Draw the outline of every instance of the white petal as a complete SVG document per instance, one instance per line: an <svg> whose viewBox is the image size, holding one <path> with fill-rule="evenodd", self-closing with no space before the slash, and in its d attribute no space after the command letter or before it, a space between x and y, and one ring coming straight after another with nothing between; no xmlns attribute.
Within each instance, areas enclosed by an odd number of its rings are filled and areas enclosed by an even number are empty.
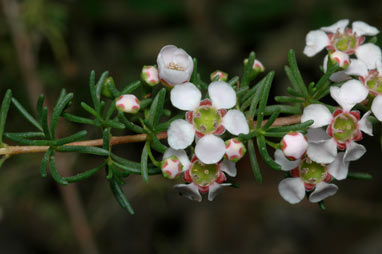
<svg viewBox="0 0 382 254"><path fill-rule="evenodd" d="M329 39L326 33L322 31L318 30L313 30L315 31L310 31L306 36L306 45L304 49L303 53L309 57L311 57L315 55L327 46L329 45Z"/></svg>
<svg viewBox="0 0 382 254"><path fill-rule="evenodd" d="M171 148L176 149L184 149L190 145L191 145L194 139L195 134L195 130L193 126L189 123L186 121L182 119L177 119L172 122L168 130L168 142Z"/></svg>
<svg viewBox="0 0 382 254"><path fill-rule="evenodd" d="M232 161L225 159L219 164L219 166L220 170L224 172L228 175L232 177L236 177L237 173L236 163Z"/></svg>
<svg viewBox="0 0 382 254"><path fill-rule="evenodd" d="M340 71L333 73L330 77L329 79L333 82L338 83L351 79L351 77L344 72L346 71Z"/></svg>
<svg viewBox="0 0 382 254"><path fill-rule="evenodd" d="M226 183L220 184L216 182L209 186L208 199L209 201L213 201L216 196L221 192L223 188L231 185L231 183Z"/></svg>
<svg viewBox="0 0 382 254"><path fill-rule="evenodd" d="M305 189L303 181L299 178L285 178L280 182L278 187L280 195L288 202L292 204L295 204L301 201L305 196Z"/></svg>
<svg viewBox="0 0 382 254"><path fill-rule="evenodd" d="M342 19L344 20L339 20L339 21L330 26L325 27L321 27L321 30L327 32L332 33L336 33L338 30L341 33L343 33L346 26L348 25L349 21L348 19Z"/></svg>
<svg viewBox="0 0 382 254"><path fill-rule="evenodd" d="M376 27L371 26L364 22L360 21L355 21L354 23L353 21L352 28L354 34L355 32L357 36L364 36L362 35L371 36L376 35L380 32L379 31Z"/></svg>
<svg viewBox="0 0 382 254"><path fill-rule="evenodd" d="M307 135L308 142L315 142L325 140L327 140L331 138L327 133L326 131L321 128L309 128L306 137Z"/></svg>
<svg viewBox="0 0 382 254"><path fill-rule="evenodd" d="M200 161L206 164L211 164L216 163L222 159L225 153L225 144L223 140L219 137L212 135L206 135L203 137L196 143L195 152L196 155Z"/></svg>
<svg viewBox="0 0 382 254"><path fill-rule="evenodd" d="M344 157L344 161L347 162L351 161L355 161L359 159L366 153L366 149L364 146L353 141L346 147L346 149Z"/></svg>
<svg viewBox="0 0 382 254"><path fill-rule="evenodd" d="M179 160L183 166L183 171L187 170L191 164L191 163L185 151L181 149L180 150L176 150L171 148L169 148L164 152L163 157L163 159L165 159L172 156L176 156Z"/></svg>
<svg viewBox="0 0 382 254"><path fill-rule="evenodd" d="M327 54L324 58L323 63L323 68L325 74L327 71L328 56Z"/></svg>
<svg viewBox="0 0 382 254"><path fill-rule="evenodd" d="M216 81L211 83L208 87L208 93L211 99L212 105L218 109L228 109L234 107L236 104L236 94L234 90L230 85L223 81Z"/></svg>
<svg viewBox="0 0 382 254"><path fill-rule="evenodd" d="M184 84L176 85L171 91L171 95L170 97L172 105L177 108L183 110L192 110L199 106L201 99L201 93L197 87L193 84L189 82L188 82Z"/></svg>
<svg viewBox="0 0 382 254"><path fill-rule="evenodd" d="M274 156L275 158L275 162L281 166L281 170L285 171L289 171L299 166L300 162L299 158L298 160L291 161L286 158L283 153L280 149L277 149L275 152Z"/></svg>
<svg viewBox="0 0 382 254"><path fill-rule="evenodd" d="M377 95L379 96L376 96L372 103L371 110L375 116L379 121L382 121L382 95Z"/></svg>
<svg viewBox="0 0 382 254"><path fill-rule="evenodd" d="M368 67L368 69L374 69L377 67L376 64L379 61L381 61L382 57L381 49L377 46L371 43L367 43L360 46L356 49L355 53L358 59L362 60Z"/></svg>
<svg viewBox="0 0 382 254"><path fill-rule="evenodd" d="M328 171L334 178L338 180L342 180L346 178L348 173L349 163L344 161L344 152L339 152L341 153L338 153L336 158L332 163L328 165Z"/></svg>
<svg viewBox="0 0 382 254"><path fill-rule="evenodd" d="M314 191L310 194L309 198L310 202L316 203L317 202L321 201L326 198L332 196L337 193L338 187L334 184L332 184L324 182L321 182L317 184Z"/></svg>
<svg viewBox="0 0 382 254"><path fill-rule="evenodd" d="M179 192L180 195L184 196L189 199L192 200L200 202L202 201L202 198L200 194L198 186L193 183L189 183L191 184L178 184L174 186L175 190Z"/></svg>
<svg viewBox="0 0 382 254"><path fill-rule="evenodd" d="M309 105L304 109L303 114L301 118L301 122L304 122L310 120L314 120L314 123L309 127L313 128L316 128L321 127L327 125L331 122L332 118L332 115L328 109L328 108L323 105L319 104L313 104Z"/></svg>
<svg viewBox="0 0 382 254"><path fill-rule="evenodd" d="M330 87L330 93L332 98L342 107L344 111L349 111L358 103L362 102L367 96L369 92L368 90L360 81L356 80L350 80L346 82L339 88L334 86Z"/></svg>
<svg viewBox="0 0 382 254"><path fill-rule="evenodd" d="M309 158L318 163L325 163L325 164L333 162L335 160L337 153L337 145L334 139L330 139L326 140L313 142L310 142L307 150L307 154Z"/></svg>
<svg viewBox="0 0 382 254"><path fill-rule="evenodd" d="M351 59L349 67L344 71L346 74L350 75L361 76L365 76L368 74L368 70L367 66L363 61L356 59Z"/></svg>
<svg viewBox="0 0 382 254"><path fill-rule="evenodd" d="M365 113L358 123L359 125L359 129L363 132L371 136L373 136L373 133L372 124L369 119L369 117L371 113L371 111L369 111Z"/></svg>
<svg viewBox="0 0 382 254"><path fill-rule="evenodd" d="M231 134L235 135L244 134L248 134L249 132L249 127L243 112L242 112L238 110L234 109L228 111L223 118L222 123L226 130L230 132Z"/></svg>
<svg viewBox="0 0 382 254"><path fill-rule="evenodd" d="M377 61L376 64L376 68L379 74L380 73L381 75L382 71L382 58L381 61Z"/></svg>

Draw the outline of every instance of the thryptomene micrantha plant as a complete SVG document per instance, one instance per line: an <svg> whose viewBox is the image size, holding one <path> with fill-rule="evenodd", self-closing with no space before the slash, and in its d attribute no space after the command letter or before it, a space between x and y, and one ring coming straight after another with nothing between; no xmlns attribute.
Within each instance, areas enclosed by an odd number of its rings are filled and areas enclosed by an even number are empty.
<svg viewBox="0 0 382 254"><path fill-rule="evenodd" d="M252 51L244 62L242 75L232 77L220 70L212 72L207 82L198 72L198 62L183 50L172 45L164 46L157 56L157 65L144 66L139 80L124 87L117 87L109 73L105 72L97 79L94 70L90 74L89 87L91 102L81 102L81 107L89 116L77 116L69 112L75 94L62 90L52 110L44 106L44 95L37 100L36 115L32 115L12 94L11 90L6 91L1 104L0 121L0 166L11 156L26 153L43 153L40 169L41 176L45 178L49 175L57 182L64 185L85 180L103 170L112 192L120 206L133 214L134 210L125 195L122 187L126 178L132 174L141 175L144 182L149 183L149 176L161 174L168 179L176 181L175 190L187 198L200 202L204 193L211 202L226 186L238 187L233 179L237 174L236 163L248 153L255 180L262 183L262 172L259 162L260 158L274 170L280 171L279 195L291 204L299 203L305 196L325 210L324 199L334 195L339 189L333 182L349 178L372 179L370 174L350 171L350 162L360 159L367 150L360 142L364 134L373 136L373 123L378 126L382 120L382 51L376 44L376 37L366 38L379 34L378 29L360 21L353 22L351 29L347 27L349 20L341 20L333 25L309 32L306 37L305 55L312 57L325 48L329 51L322 64L323 76L316 82L305 83L298 67L294 51L290 50L288 55L289 65L285 66L285 71L290 83L287 96L275 96L275 105L269 105L268 101L275 74L272 70L265 74L265 68ZM103 158L99 165L72 176L61 176L55 162L56 153L88 153ZM87 130L82 130L65 137L57 135L60 119L85 126L92 126L98 131L99 139L89 140ZM28 132L6 131L7 114L12 105L34 128ZM144 142L139 161L132 161L114 154L113 147L118 144L127 144L132 142ZM322 100L329 95L339 105L328 105ZM128 132L134 135L115 136L122 131Z"/></svg>

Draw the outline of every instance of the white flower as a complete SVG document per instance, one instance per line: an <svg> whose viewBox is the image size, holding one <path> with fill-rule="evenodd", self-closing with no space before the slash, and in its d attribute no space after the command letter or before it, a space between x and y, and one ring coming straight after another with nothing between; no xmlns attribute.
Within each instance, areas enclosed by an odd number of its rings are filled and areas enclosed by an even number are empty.
<svg viewBox="0 0 382 254"><path fill-rule="evenodd" d="M232 185L229 183L224 183L227 179L225 174L226 174L232 177L236 176L237 170L234 162L226 160L213 164L204 164L195 156L194 155L191 162L188 161L188 167L184 171L184 179L189 184L178 184L173 187L182 195L192 200L200 202L202 201L201 193L208 193L208 200L211 201L215 198L217 194L221 191L223 187ZM169 154L176 150L171 149L168 153ZM180 151L185 154L184 150L178 150L177 153Z"/></svg>
<svg viewBox="0 0 382 254"><path fill-rule="evenodd" d="M177 108L183 110L187 110L186 117L187 120L179 119L172 122L168 130L168 144L174 149L184 149L193 143L195 135L201 138L197 143L195 148L195 152L199 159L204 163L215 163L222 159L225 152L225 147L224 142L221 138L213 135L221 135L226 130L234 135L245 134L249 134L249 126L243 113L237 109L225 110L236 106L236 93L230 85L222 81L217 81L211 83L208 87L209 101L208 99L201 101L201 93L197 87L191 83L187 83L175 86L171 91L170 99L173 105Z"/></svg>
<svg viewBox="0 0 382 254"><path fill-rule="evenodd" d="M216 77L218 77L218 81L227 81L228 77L228 74L227 73L220 70L218 70L214 71L214 72L210 74L210 80L213 81L214 81Z"/></svg>
<svg viewBox="0 0 382 254"><path fill-rule="evenodd" d="M361 21L355 21L352 25L352 29L346 28L350 20L344 19L346 20L341 20L329 27L323 27L317 30L311 31L306 35L306 46L304 50L304 54L310 57L315 55L326 47L329 50L338 50L350 55L355 53L360 60L371 55L374 50L373 44L369 43L360 46L365 40L364 36L372 36L378 34L379 30Z"/></svg>
<svg viewBox="0 0 382 254"><path fill-rule="evenodd" d="M131 94L124 94L126 95L121 95L116 101L116 108L120 111L127 113L132 113L134 114L138 112L140 108L140 103L136 96Z"/></svg>
<svg viewBox="0 0 382 254"><path fill-rule="evenodd" d="M158 84L159 84L159 76L157 68L154 66L143 66L141 74L141 78L150 86L154 86Z"/></svg>
<svg viewBox="0 0 382 254"><path fill-rule="evenodd" d="M173 45L167 45L162 48L159 53L157 59L157 63L159 71L159 76L162 81L166 85L170 87L187 82L190 80L191 75L193 71L193 61L191 57L184 50Z"/></svg>

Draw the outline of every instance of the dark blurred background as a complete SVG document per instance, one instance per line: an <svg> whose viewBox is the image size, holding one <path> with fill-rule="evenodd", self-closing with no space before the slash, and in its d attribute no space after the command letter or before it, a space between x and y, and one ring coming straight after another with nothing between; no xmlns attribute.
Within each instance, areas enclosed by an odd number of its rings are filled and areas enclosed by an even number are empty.
<svg viewBox="0 0 382 254"><path fill-rule="evenodd" d="M124 189L137 214L132 216L118 206L111 193L103 172L82 183L60 188L52 179L41 179L39 172L39 165L42 155L22 155L9 159L0 170L0 253L382 253L382 214L380 150L377 139L365 137L364 142L369 151L360 161L351 164L351 170L371 173L374 177L373 181L349 180L338 182L340 189L336 195L326 200L327 209L324 213L318 206L305 200L292 207L279 196L277 186L282 177L281 173L273 171L262 164L263 184L255 183L247 157L238 164L239 176L234 180L242 186L238 189L227 188L212 203L205 200L201 203L192 202L177 195L172 188L173 182L164 180L161 176L151 177L148 185L138 176L130 176ZM117 86L121 87L139 78L142 65L155 64L158 51L164 45L173 44L183 48L200 62L198 68L206 82L211 71L221 69L232 76L241 74L243 60L252 49L268 70L276 70L276 77L272 93L280 95L285 93L288 82L283 71L289 49L294 48L305 82L317 81L321 75L319 68L325 52L311 59L302 54L306 33L322 26L330 25L340 19L362 20L382 30L382 2L378 0L351 1L311 0L209 0L144 0L84 0L80 1L68 0L1 0L0 25L0 94L10 87L18 99L32 111L38 95L44 92L52 105L63 87L76 94L70 111L80 115L85 115L78 106L81 100L89 101L87 77L93 68L99 76L106 69L113 76ZM57 160L62 174L74 174L100 161L94 157L69 155ZM32 130L15 110L11 109L7 126L8 131ZM141 144L115 146L119 154L138 161ZM80 129L81 125L65 125L62 131L67 134ZM89 129L94 138L99 137L98 133ZM374 136L380 137L377 129Z"/></svg>

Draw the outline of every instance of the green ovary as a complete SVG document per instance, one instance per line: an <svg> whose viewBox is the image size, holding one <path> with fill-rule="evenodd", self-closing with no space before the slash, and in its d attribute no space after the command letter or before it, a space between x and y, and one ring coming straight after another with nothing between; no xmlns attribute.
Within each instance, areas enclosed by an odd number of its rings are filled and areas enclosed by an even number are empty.
<svg viewBox="0 0 382 254"><path fill-rule="evenodd" d="M378 77L377 76L370 79L366 82L366 83L369 90L377 93L382 93L382 80Z"/></svg>
<svg viewBox="0 0 382 254"><path fill-rule="evenodd" d="M212 133L218 128L221 123L221 119L220 115L217 110L213 107L209 106L202 106L198 108L193 112L193 122L195 129L204 134L208 134Z"/></svg>
<svg viewBox="0 0 382 254"><path fill-rule="evenodd" d="M203 164L198 161L195 161L191 169L190 174L193 181L195 183L200 186L205 187L203 186L208 186L213 183L214 183L218 176L218 165L216 164Z"/></svg>
<svg viewBox="0 0 382 254"><path fill-rule="evenodd" d="M345 51L349 49L354 49L356 45L356 38L353 36L348 36L344 35L337 39L336 45L335 43L337 49L341 51Z"/></svg>
<svg viewBox="0 0 382 254"><path fill-rule="evenodd" d="M357 131L357 123L356 119L352 116L348 114L342 114L338 116L337 117L333 125L334 131L333 129L333 134L334 138L338 140L338 141L345 142L349 140L352 140L355 135L356 137Z"/></svg>
<svg viewBox="0 0 382 254"><path fill-rule="evenodd" d="M326 177L327 173L326 172L326 167L313 161L312 161L308 158L301 162L299 169L300 173L300 178L305 182L311 184L316 184L323 181Z"/></svg>

